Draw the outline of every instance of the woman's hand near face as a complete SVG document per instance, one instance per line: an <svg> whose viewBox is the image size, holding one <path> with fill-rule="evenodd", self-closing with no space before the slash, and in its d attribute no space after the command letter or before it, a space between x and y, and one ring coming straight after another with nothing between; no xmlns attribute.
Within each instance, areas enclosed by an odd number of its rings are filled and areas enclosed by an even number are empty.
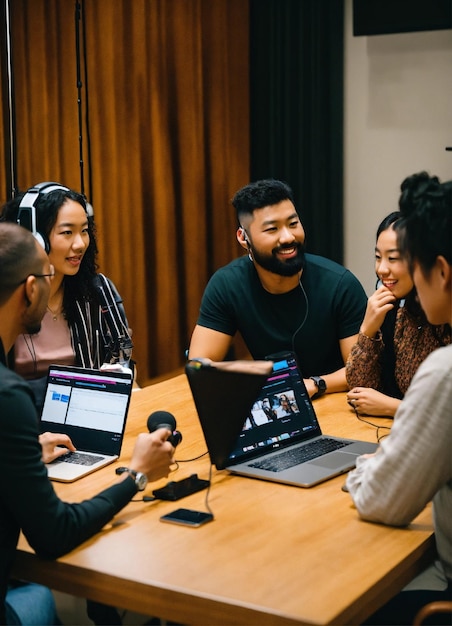
<svg viewBox="0 0 452 626"><path fill-rule="evenodd" d="M369 297L365 314L360 330L364 334L368 337L373 338L375 337L383 322L388 312L393 309L396 298L390 290L384 286L381 286Z"/></svg>

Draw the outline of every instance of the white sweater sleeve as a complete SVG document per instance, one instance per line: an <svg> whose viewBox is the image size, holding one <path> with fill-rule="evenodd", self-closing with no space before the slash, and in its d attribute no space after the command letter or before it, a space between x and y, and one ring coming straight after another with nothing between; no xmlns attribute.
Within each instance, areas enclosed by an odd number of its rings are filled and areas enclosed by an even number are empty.
<svg viewBox="0 0 452 626"><path fill-rule="evenodd" d="M383 440L375 455L369 458L358 457L356 469L347 476L347 486L361 517L368 520L397 526L409 524L441 488L447 489L450 507L452 471L452 345L435 351L421 364L396 414L390 435Z"/></svg>

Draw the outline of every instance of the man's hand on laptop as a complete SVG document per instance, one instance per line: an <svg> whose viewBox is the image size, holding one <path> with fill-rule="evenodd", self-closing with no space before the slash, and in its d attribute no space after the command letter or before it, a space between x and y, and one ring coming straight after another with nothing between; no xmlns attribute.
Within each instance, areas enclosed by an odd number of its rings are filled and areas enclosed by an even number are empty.
<svg viewBox="0 0 452 626"><path fill-rule="evenodd" d="M152 433L140 433L137 438L129 467L134 470L142 473L146 475L149 481L155 481L169 475L175 449L167 439L172 433L164 428L160 428Z"/></svg>
<svg viewBox="0 0 452 626"><path fill-rule="evenodd" d="M76 449L71 440L67 435L48 432L40 434L39 439L42 449L42 461L45 463L50 463L56 459L70 452L74 452Z"/></svg>

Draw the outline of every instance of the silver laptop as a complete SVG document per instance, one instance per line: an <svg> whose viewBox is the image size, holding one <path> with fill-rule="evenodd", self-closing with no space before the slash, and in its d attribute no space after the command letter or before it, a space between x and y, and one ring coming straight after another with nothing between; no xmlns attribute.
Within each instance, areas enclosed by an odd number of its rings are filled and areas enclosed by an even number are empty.
<svg viewBox="0 0 452 626"><path fill-rule="evenodd" d="M361 454L374 452L378 444L323 435L293 353L282 353L267 357L274 362L272 371L254 397L254 402L245 408L241 403L242 392L236 395L230 387L226 398L222 396L222 389L227 385L224 379L229 372L219 372L214 376L208 374L209 367L204 368L204 385L202 379L203 368L193 370L188 364L186 370L212 462L220 469L225 468L235 474L304 487L310 487L350 470L355 466L356 458ZM237 412L241 412L241 432L234 439L235 443L226 450L217 436L220 420L223 428L229 423L232 428L236 428ZM216 393L218 398L215 404L206 402L206 396L213 398Z"/></svg>
<svg viewBox="0 0 452 626"><path fill-rule="evenodd" d="M40 431L67 434L78 451L69 453L47 465L48 475L51 480L66 482L72 482L116 460L119 456L121 450L133 383L131 375L127 373L86 369L69 366L51 365L48 372L46 392L40 422Z"/></svg>

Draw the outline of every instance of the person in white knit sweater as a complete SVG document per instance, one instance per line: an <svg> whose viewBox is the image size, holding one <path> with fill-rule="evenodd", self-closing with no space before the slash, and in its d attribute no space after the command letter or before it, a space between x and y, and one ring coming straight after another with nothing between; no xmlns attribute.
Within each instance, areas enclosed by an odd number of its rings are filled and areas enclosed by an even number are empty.
<svg viewBox="0 0 452 626"><path fill-rule="evenodd" d="M432 501L436 543L438 559L365 623L372 624L411 624L418 610L426 603L437 600L452 600L452 344L433 351L419 367L396 413L390 435L383 441L375 454L358 457L356 468L347 477L346 485L360 516L365 520L397 526L407 525ZM422 172L407 178L402 184L399 205L403 217L398 229L398 244L408 261L420 302L429 322L433 324L452 324L452 181L442 183L436 178ZM434 624L451 624L451 614L435 618Z"/></svg>

